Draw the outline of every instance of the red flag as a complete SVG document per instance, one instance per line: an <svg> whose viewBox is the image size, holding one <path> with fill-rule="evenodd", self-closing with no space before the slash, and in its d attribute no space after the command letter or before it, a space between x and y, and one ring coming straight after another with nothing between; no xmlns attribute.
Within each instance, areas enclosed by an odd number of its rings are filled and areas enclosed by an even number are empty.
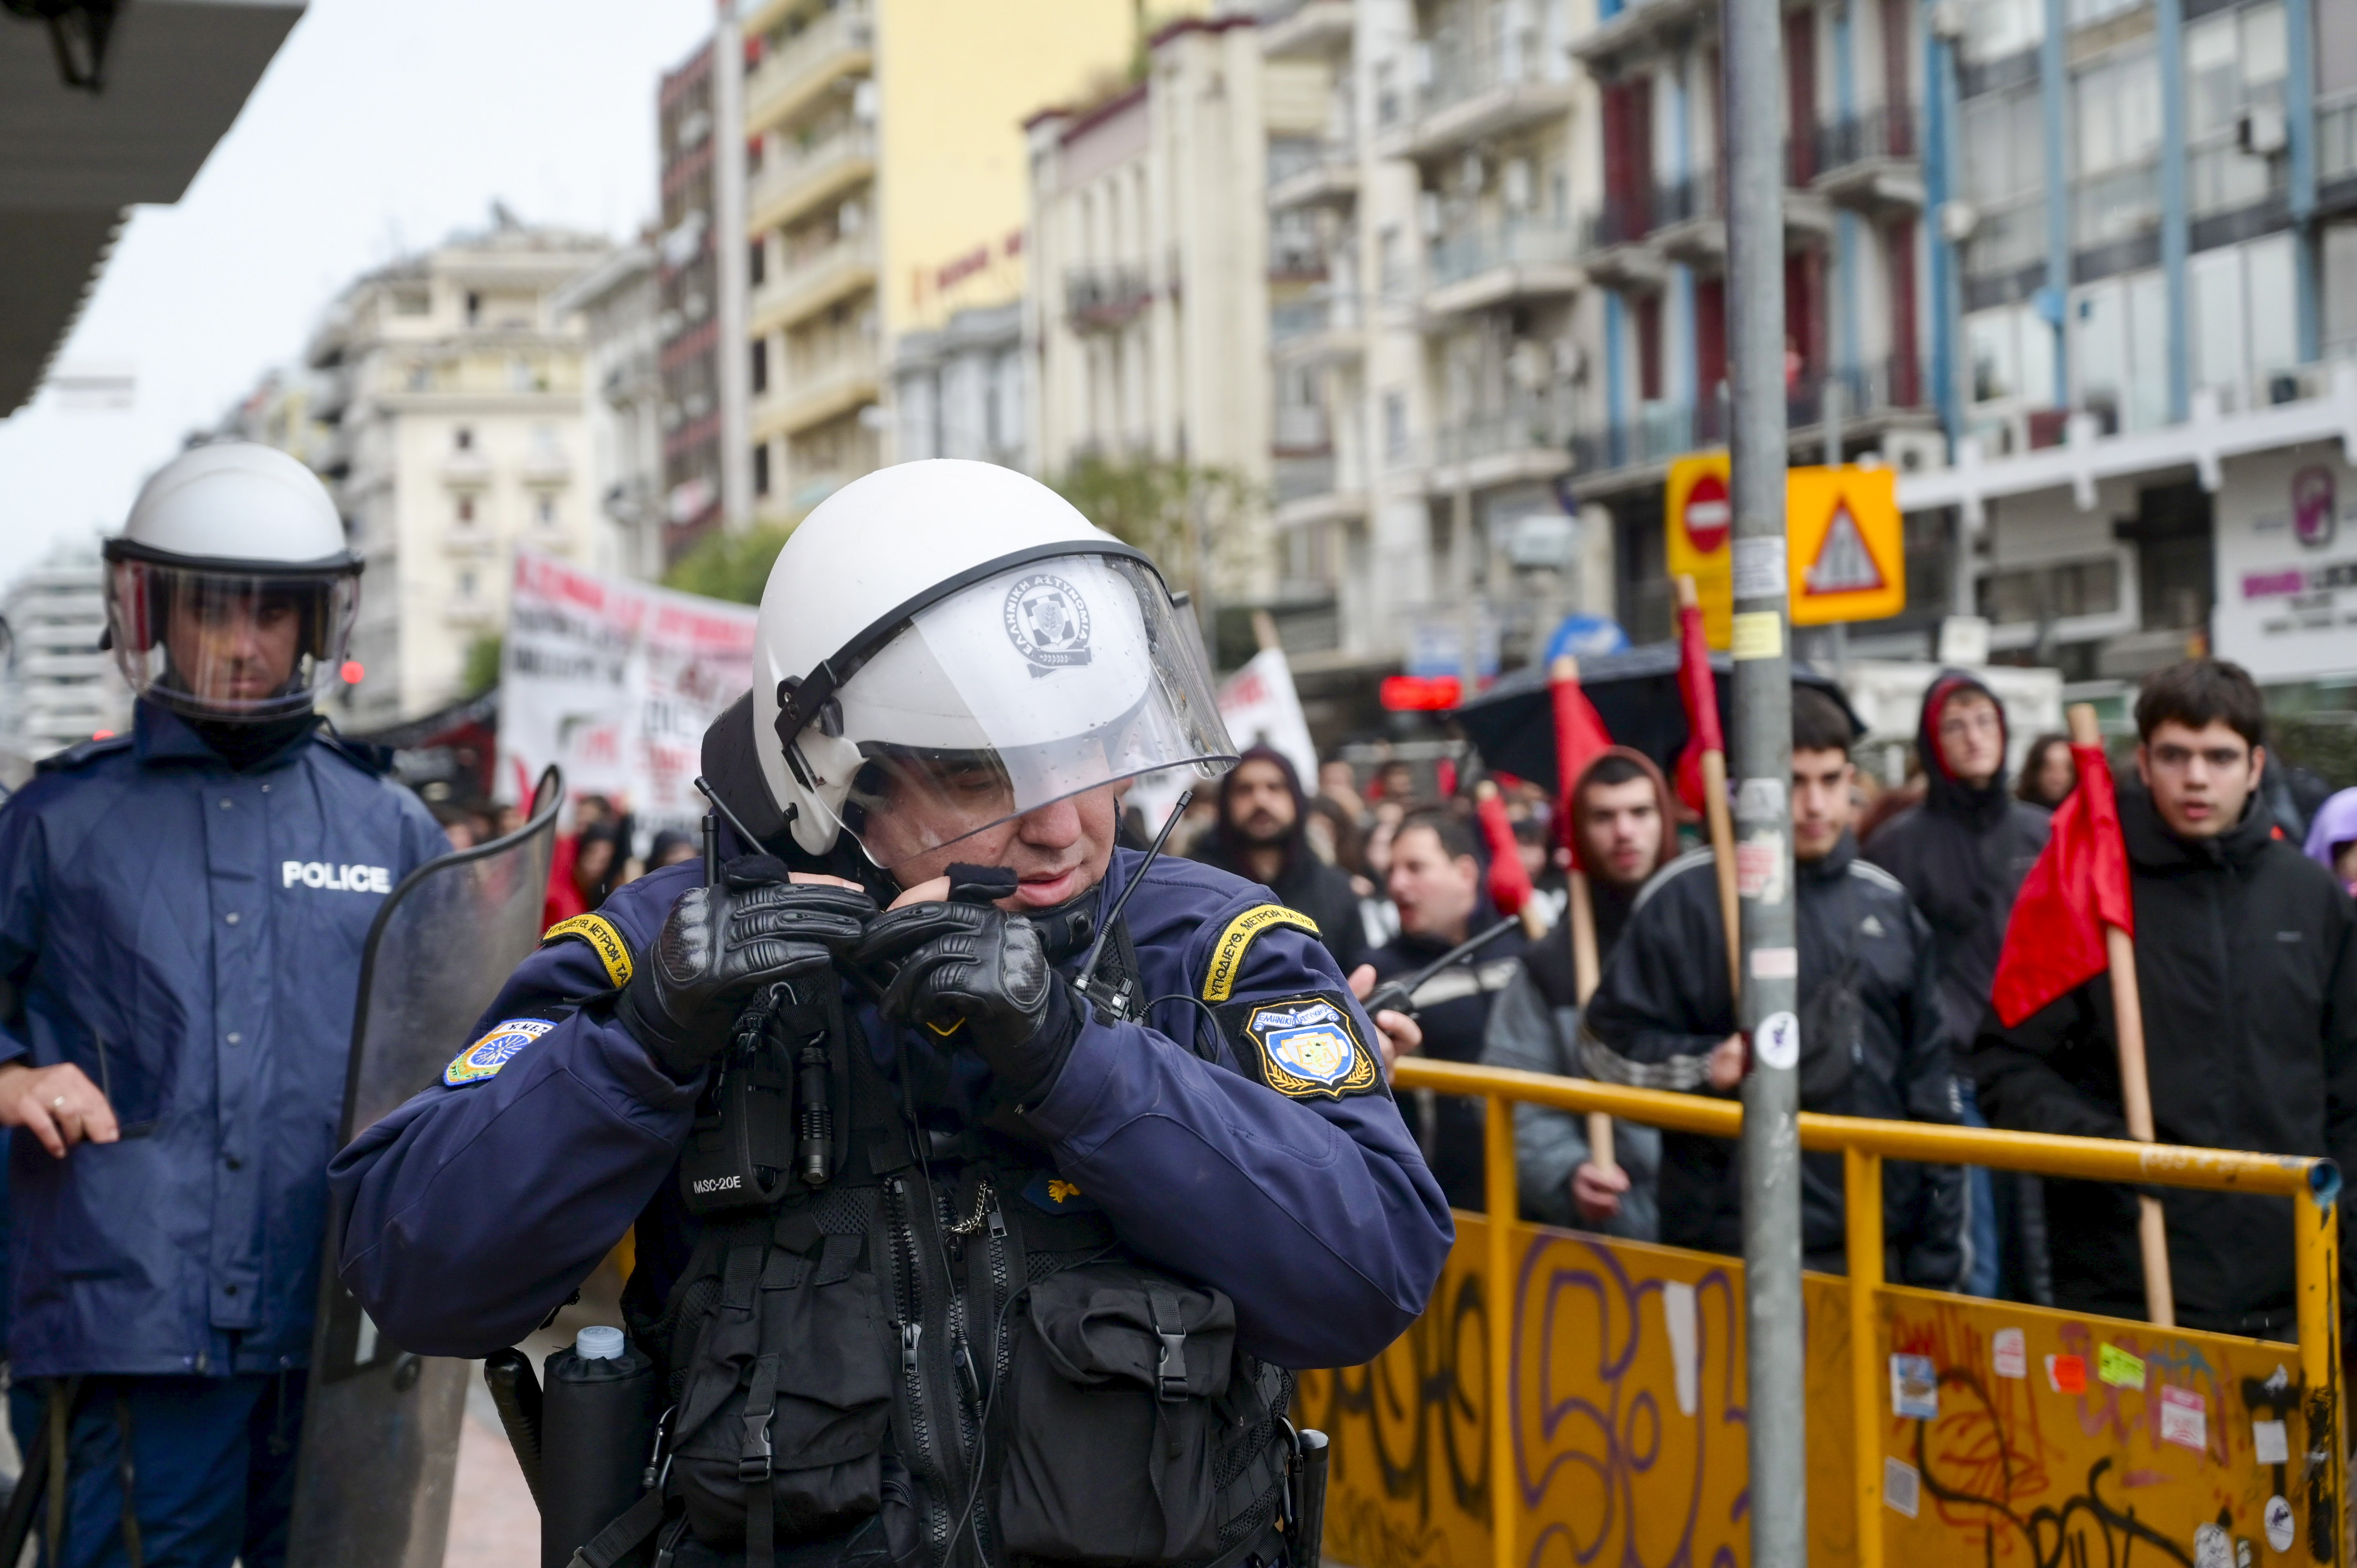
<svg viewBox="0 0 2357 1568"><path fill-rule="evenodd" d="M1577 836L1571 831L1574 819L1573 789L1585 770L1613 743L1608 730L1577 680L1575 665L1568 659L1558 661L1573 672L1559 675L1551 681L1558 780L1558 817L1564 842L1571 850L1575 866L1578 864Z"/></svg>
<svg viewBox="0 0 2357 1568"><path fill-rule="evenodd" d="M1726 750L1702 614L1699 606L1680 606L1681 643L1680 689L1691 736L1677 763L1675 790L1686 806L1698 812L1706 809L1701 758L1706 752Z"/></svg>
<svg viewBox="0 0 2357 1568"><path fill-rule="evenodd" d="M1518 915L1534 892L1502 798L1494 786L1485 783L1477 792L1476 807L1479 822L1491 855L1487 886L1492 901L1502 915Z"/></svg>
<svg viewBox="0 0 2357 1568"><path fill-rule="evenodd" d="M1992 999L2002 1023L2008 1028L2106 970L2105 925L2134 934L2134 913L2126 859L2110 768L2102 747L2072 745L2079 785L2052 815L2049 843L2025 879L2013 909L1994 981Z"/></svg>

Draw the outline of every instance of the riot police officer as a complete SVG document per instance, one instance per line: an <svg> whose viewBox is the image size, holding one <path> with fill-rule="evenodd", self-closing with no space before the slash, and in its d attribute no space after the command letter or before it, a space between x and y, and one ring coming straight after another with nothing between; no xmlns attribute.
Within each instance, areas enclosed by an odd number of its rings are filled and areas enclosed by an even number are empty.
<svg viewBox="0 0 2357 1568"><path fill-rule="evenodd" d="M108 639L137 701L131 734L87 742L49 759L0 812L0 1122L16 1130L10 1144L11 1421L19 1447L66 1482L37 1517L50 1563L274 1564L283 1561L333 1146L362 945L375 913L405 873L447 848L424 805L321 727L314 695L339 674L362 566L319 479L285 454L242 442L186 452L150 478L105 556Z"/></svg>
<svg viewBox="0 0 2357 1568"><path fill-rule="evenodd" d="M1450 1216L1389 1095L1372 1028L1307 919L1232 874L1114 847L1120 794L1136 776L1178 766L1208 779L1234 759L1194 642L1154 566L1023 475L946 459L885 468L838 491L800 525L777 561L761 607L754 688L705 737L705 769L738 823L716 878L692 863L648 875L522 965L442 1079L339 1155L331 1177L349 1211L342 1275L386 1335L418 1353L481 1356L530 1332L636 1221L629 1326L668 1379L664 1477L600 1553L652 1537L675 1563L964 1562L1278 1563L1288 1369L1355 1364L1380 1351L1423 1307L1453 1236Z"/></svg>

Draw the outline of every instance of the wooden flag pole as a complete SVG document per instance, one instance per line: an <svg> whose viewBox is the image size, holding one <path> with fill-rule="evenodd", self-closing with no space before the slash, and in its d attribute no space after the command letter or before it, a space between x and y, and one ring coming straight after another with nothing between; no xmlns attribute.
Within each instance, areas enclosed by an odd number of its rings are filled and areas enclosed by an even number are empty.
<svg viewBox="0 0 2357 1568"><path fill-rule="evenodd" d="M1727 785L1727 762L1723 749L1704 751L1701 761L1704 786L1706 820L1713 854L1726 936L1726 950L1730 977L1731 993L1738 1008L1743 988L1739 950L1739 905L1734 837ZM1698 594L1692 575L1681 575L1676 581L1680 609L1698 607Z"/></svg>
<svg viewBox="0 0 2357 1568"><path fill-rule="evenodd" d="M2133 940L2126 932L2107 924L2104 929L2109 979L2113 996L2125 1118L2132 1139L2148 1143L2155 1141L2156 1132L2151 1102L2143 1019ZM2139 1240L2150 1322L2166 1328L2176 1325L2163 1206L2158 1198L2139 1193ZM2094 709L2088 703L2072 704L2068 714L2071 740L2076 746L2100 746L2102 737Z"/></svg>
<svg viewBox="0 0 2357 1568"><path fill-rule="evenodd" d="M1566 817L1565 839L1573 849L1574 862L1568 876L1566 927L1569 936L1575 979L1576 1001L1582 1015L1600 981L1600 966L1589 885L1583 870L1577 865L1578 805L1575 792L1577 778L1562 778L1562 805ZM1591 1112L1586 1116L1591 1164L1604 1170L1617 1170L1612 1120L1608 1113ZM1551 684L1577 684L1579 677L1577 657L1566 654L1557 656L1550 665ZM1562 764L1561 739L1558 736L1558 764Z"/></svg>

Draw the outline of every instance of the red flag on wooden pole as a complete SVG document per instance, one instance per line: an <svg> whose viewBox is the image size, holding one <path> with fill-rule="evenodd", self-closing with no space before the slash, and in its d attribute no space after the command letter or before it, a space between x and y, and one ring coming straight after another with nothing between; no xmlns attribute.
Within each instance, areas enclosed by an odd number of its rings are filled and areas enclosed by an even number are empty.
<svg viewBox="0 0 2357 1568"><path fill-rule="evenodd" d="M1487 890L1501 914L1523 916L1526 929L1536 912L1533 905L1534 886L1521 854L1502 797L1494 783L1485 779L1475 790L1477 818L1491 856ZM1544 917L1540 917L1540 929L1544 929Z"/></svg>

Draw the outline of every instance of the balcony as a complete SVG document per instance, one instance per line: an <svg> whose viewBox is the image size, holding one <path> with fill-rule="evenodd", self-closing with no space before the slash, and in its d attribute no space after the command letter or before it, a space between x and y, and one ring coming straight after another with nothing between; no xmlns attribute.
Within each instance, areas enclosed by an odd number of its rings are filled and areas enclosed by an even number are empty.
<svg viewBox="0 0 2357 1568"><path fill-rule="evenodd" d="M1572 435L1573 489L1589 497L1644 488L1661 482L1670 461L1691 453L1725 446L1728 440L1730 410L1723 384L1717 394L1692 405L1661 399L1641 404L1637 418ZM1935 416L1929 408L1929 380L1913 356L1897 356L1846 371L1803 376L1788 388L1786 401L1787 439L1793 447L1816 447L1812 460L1822 459L1828 383L1837 380L1841 389L1844 439L1897 426L1930 425Z"/></svg>
<svg viewBox="0 0 2357 1568"><path fill-rule="evenodd" d="M748 202L749 233L756 235L787 225L874 176L876 150L873 131L861 127L837 133L806 149L792 148L771 157L749 184Z"/></svg>
<svg viewBox="0 0 2357 1568"><path fill-rule="evenodd" d="M1505 485L1550 480L1570 469L1570 426L1566 410L1557 399L1518 392L1502 394L1496 403L1457 425L1438 430L1432 438L1432 460L1426 472L1426 493L1443 499L1461 489L1479 491Z"/></svg>
<svg viewBox="0 0 2357 1568"><path fill-rule="evenodd" d="M873 27L864 5L848 3L823 16L763 59L745 80L745 134L754 135L797 118L844 77L867 75L873 69Z"/></svg>
<svg viewBox="0 0 2357 1568"><path fill-rule="evenodd" d="M558 486L569 482L573 474L572 459L562 447L554 445L534 445L526 452L520 468L521 478L529 485L544 487Z"/></svg>
<svg viewBox="0 0 2357 1568"><path fill-rule="evenodd" d="M790 363L785 375L751 409L751 434L758 442L780 435L795 436L878 400L882 389L877 358L872 349L863 347L856 350Z"/></svg>
<svg viewBox="0 0 2357 1568"><path fill-rule="evenodd" d="M1364 352L1364 339L1358 300L1354 295L1337 294L1298 300L1272 306L1270 324L1272 355L1282 364L1307 367L1355 359Z"/></svg>
<svg viewBox="0 0 2357 1568"><path fill-rule="evenodd" d="M1065 280L1066 317L1074 331L1085 333L1117 329L1143 313L1153 301L1154 290L1144 267L1105 266L1068 269Z"/></svg>
<svg viewBox="0 0 2357 1568"><path fill-rule="evenodd" d="M1426 317L1442 317L1519 300L1566 295L1577 291L1586 278L1576 260L1579 238L1573 226L1523 220L1447 236L1433 244L1428 262L1430 286L1420 304Z"/></svg>
<svg viewBox="0 0 2357 1568"><path fill-rule="evenodd" d="M454 488L479 489L489 486L492 478L492 468L489 460L479 450L470 447L454 449L445 456L440 470L444 483Z"/></svg>
<svg viewBox="0 0 2357 1568"><path fill-rule="evenodd" d="M1265 59L1305 59L1342 52L1351 47L1353 28L1351 0L1270 0L1260 7L1257 19Z"/></svg>
<svg viewBox="0 0 2357 1568"><path fill-rule="evenodd" d="M1921 164L1921 142L1917 117L1910 106L1881 106L1816 127L1812 187L1837 204L1866 209L1921 209L1926 199Z"/></svg>
<svg viewBox="0 0 2357 1568"><path fill-rule="evenodd" d="M877 246L871 233L845 237L793 260L752 294L748 328L756 337L791 327L847 295L873 288L877 274Z"/></svg>
<svg viewBox="0 0 2357 1568"><path fill-rule="evenodd" d="M1350 141L1273 141L1269 146L1267 203L1273 212L1320 206L1346 206L1355 199L1359 188L1360 172L1357 144Z"/></svg>
<svg viewBox="0 0 2357 1568"><path fill-rule="evenodd" d="M1384 156L1427 159L1444 156L1471 145L1565 115L1575 102L1577 90L1562 58L1542 48L1534 36L1515 33L1485 38L1483 48L1466 49L1443 36L1428 41L1430 75L1419 91L1415 117L1385 137Z"/></svg>
<svg viewBox="0 0 2357 1568"><path fill-rule="evenodd" d="M443 535L443 548L447 554L460 558L479 558L490 556L498 552L501 542L492 530L480 522L453 524Z"/></svg>

